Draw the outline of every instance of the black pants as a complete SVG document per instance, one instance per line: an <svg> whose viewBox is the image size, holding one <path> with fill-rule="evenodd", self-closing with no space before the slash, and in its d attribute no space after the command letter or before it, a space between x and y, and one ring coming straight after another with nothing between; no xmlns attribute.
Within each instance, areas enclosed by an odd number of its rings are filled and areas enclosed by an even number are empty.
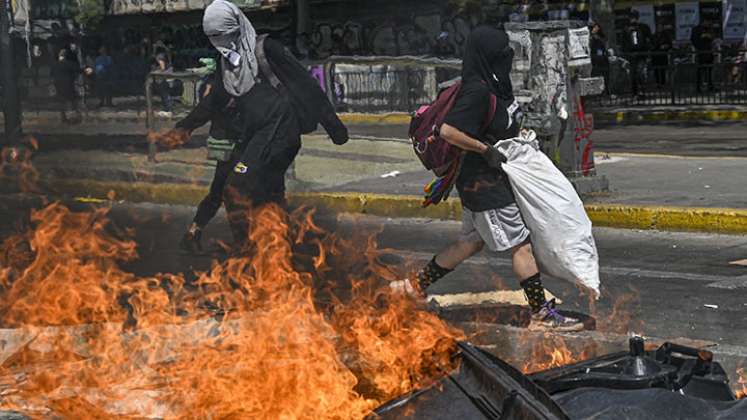
<svg viewBox="0 0 747 420"><path fill-rule="evenodd" d="M645 67L646 59L641 56L635 56L630 60L631 72L631 76L632 94L637 96L640 92L641 84L644 79L646 70Z"/></svg>
<svg viewBox="0 0 747 420"><path fill-rule="evenodd" d="M300 141L297 145L288 146L283 149L275 151L270 157L242 174L234 172L232 167L226 183L223 196L226 208L229 224L231 228L235 243L240 246L248 241L249 230L252 210L269 203L285 206L285 174L298 153L300 146Z"/></svg>
<svg viewBox="0 0 747 420"><path fill-rule="evenodd" d="M223 203L224 189L228 178L239 159L238 153L234 152L228 161L218 161L216 167L213 179L211 183L208 195L202 200L198 206L197 212L193 220L195 224L202 228L208 224L217 213Z"/></svg>
<svg viewBox="0 0 747 420"><path fill-rule="evenodd" d="M713 90L712 70L713 58L711 57L703 57L699 59L698 65L696 87L698 92L700 92L704 81L707 85L707 89Z"/></svg>
<svg viewBox="0 0 747 420"><path fill-rule="evenodd" d="M94 85L97 95L99 99L99 107L104 105L111 106L112 104L112 97L113 83L107 79L101 78L96 80Z"/></svg>
<svg viewBox="0 0 747 420"><path fill-rule="evenodd" d="M173 105L173 100L171 96L171 89L170 85L167 81L161 80L153 83L152 86L153 92L160 97L162 102L163 110L168 112L172 111Z"/></svg>

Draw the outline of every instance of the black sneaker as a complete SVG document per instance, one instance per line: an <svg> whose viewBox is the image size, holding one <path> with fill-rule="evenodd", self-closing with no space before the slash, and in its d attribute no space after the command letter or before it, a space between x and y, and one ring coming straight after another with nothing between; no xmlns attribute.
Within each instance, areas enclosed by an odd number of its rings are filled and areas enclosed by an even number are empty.
<svg viewBox="0 0 747 420"><path fill-rule="evenodd" d="M198 229L193 232L189 231L185 233L180 242L179 245L180 248L187 253L192 254L199 254L203 253L203 249L201 243L201 230Z"/></svg>

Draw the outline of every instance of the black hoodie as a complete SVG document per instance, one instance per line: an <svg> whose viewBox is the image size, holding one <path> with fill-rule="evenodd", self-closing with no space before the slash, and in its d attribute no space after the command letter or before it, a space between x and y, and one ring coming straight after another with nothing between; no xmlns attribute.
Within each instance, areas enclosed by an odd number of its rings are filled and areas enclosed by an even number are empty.
<svg viewBox="0 0 747 420"><path fill-rule="evenodd" d="M516 120L519 110L514 99L510 77L513 55L507 34L503 31L487 27L481 27L472 32L468 40L463 59L462 84L454 106L445 119L445 123L456 128L474 138L493 145L500 140L515 137L518 133L518 124ZM507 177L502 171L489 167L481 155L474 152L466 152L456 184L463 206L473 211L484 211L503 207L515 202ZM490 108L490 94L496 95L497 108L491 123L485 125Z"/></svg>
<svg viewBox="0 0 747 420"><path fill-rule="evenodd" d="M317 124L321 124L336 144L344 143L348 138L347 129L337 116L331 103L318 84L308 73L306 69L297 61L283 45L268 38L264 43L264 51L272 69L285 86L269 90L264 86L248 93L244 96L253 100L233 99L237 104L237 110L231 111L231 116L237 115L243 124L243 130L237 127L233 118L227 118L226 107L232 99L221 83L214 83L211 91L184 120L177 123L178 127L192 130L212 120L215 125L215 119L226 119L225 124L218 124L229 128L227 136L232 137L237 135L231 132L238 128L238 146L243 147L254 134L254 130L271 122L267 121L247 121L257 116L256 109L268 106L276 96L282 96L292 105L298 126L297 130L304 134L317 128ZM298 139L279 138L274 141L296 143ZM264 76L262 84L270 84ZM272 139L263 139L268 143Z"/></svg>

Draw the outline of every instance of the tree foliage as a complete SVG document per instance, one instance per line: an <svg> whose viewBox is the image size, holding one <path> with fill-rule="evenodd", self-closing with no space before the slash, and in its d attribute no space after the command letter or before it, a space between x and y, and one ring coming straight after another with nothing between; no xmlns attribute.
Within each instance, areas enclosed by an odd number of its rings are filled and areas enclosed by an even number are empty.
<svg viewBox="0 0 747 420"><path fill-rule="evenodd" d="M78 0L75 16L75 20L85 28L89 30L97 29L103 21L106 11L105 3L104 0Z"/></svg>

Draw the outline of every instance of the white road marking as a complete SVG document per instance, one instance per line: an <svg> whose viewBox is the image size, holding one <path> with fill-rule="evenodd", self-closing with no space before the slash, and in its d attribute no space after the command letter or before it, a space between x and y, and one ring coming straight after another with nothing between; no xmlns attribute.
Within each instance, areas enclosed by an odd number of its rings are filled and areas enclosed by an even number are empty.
<svg viewBox="0 0 747 420"><path fill-rule="evenodd" d="M632 276L642 278L654 278L709 282L711 283L747 281L747 275L741 276L733 276L715 275L668 271L643 269L631 267L615 267L602 265L600 268L600 274L604 275L627 276ZM489 265L495 267L506 268L510 268L512 264L510 259L498 257L490 258L483 256L475 256L466 261L467 264ZM415 260L428 260L433 257L433 253L397 250L397 255Z"/></svg>
<svg viewBox="0 0 747 420"><path fill-rule="evenodd" d="M473 305L493 303L509 304L527 306L528 303L522 290L498 290L489 292L473 293L440 294L436 295L429 295L427 300L435 300L441 307L458 306ZM562 302L550 292L546 290L545 294L547 299L556 299L556 303L561 304Z"/></svg>

